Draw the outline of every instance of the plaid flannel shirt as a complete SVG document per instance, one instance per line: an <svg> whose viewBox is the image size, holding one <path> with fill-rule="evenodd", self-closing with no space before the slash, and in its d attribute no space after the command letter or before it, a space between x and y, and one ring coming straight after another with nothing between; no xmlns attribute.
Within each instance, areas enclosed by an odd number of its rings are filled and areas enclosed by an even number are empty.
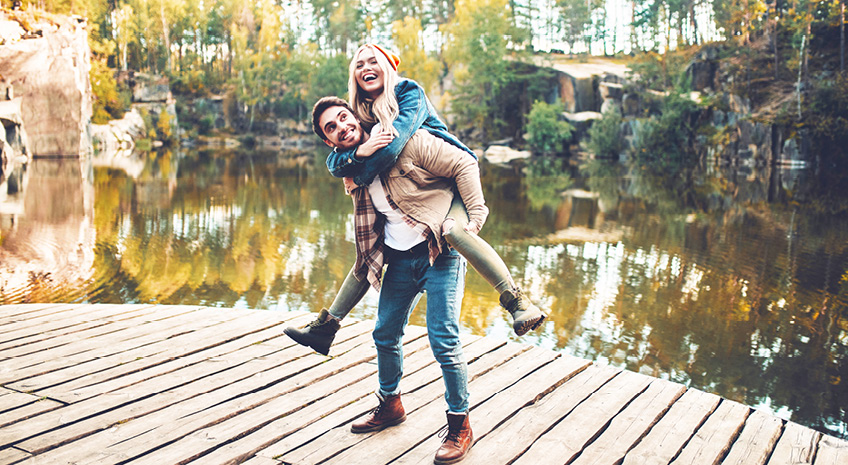
<svg viewBox="0 0 848 465"><path fill-rule="evenodd" d="M380 291L385 247L383 240L383 230L385 222L385 217L379 213L373 205L367 186L355 188L351 193L354 205L354 217L356 252L356 259L354 275L360 282L364 277L378 291ZM429 259L431 266L442 251L441 235L438 240L429 227L404 213L388 194L387 201L392 208L400 213L408 225L425 236L428 243ZM380 178L385 192L389 192L384 181Z"/></svg>

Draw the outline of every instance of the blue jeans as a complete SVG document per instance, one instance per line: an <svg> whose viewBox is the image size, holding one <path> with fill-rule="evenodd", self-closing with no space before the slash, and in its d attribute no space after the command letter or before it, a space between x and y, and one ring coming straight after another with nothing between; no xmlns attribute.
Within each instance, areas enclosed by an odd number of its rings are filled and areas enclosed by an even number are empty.
<svg viewBox="0 0 848 465"><path fill-rule="evenodd" d="M373 334L378 356L378 372L381 396L400 394L399 386L403 371L402 336L410 314L421 292L427 292L426 322L431 349L441 368L446 390L445 397L450 412L461 413L468 411L467 368L459 336L459 319L466 267L466 261L454 250L446 251L430 266L426 243L407 252L396 252L388 250L386 258L388 265L383 278L379 299L377 321Z"/></svg>

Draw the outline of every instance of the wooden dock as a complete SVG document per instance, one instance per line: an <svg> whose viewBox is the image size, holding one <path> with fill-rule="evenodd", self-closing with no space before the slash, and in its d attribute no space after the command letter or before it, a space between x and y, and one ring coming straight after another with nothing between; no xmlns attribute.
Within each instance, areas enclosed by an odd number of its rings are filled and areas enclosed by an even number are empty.
<svg viewBox="0 0 848 465"><path fill-rule="evenodd" d="M252 464L430 464L440 441L437 433L445 425L443 385L423 328L409 326L405 339L404 403L409 417L405 423L378 433L353 435L348 424L375 406L376 368L370 321L346 321L328 358L294 344L282 331L287 325L302 325L313 319L311 314L229 309L194 306L27 304L0 307L0 464ZM464 339L471 393L471 423L477 441L463 465L622 464L787 464L848 465L848 443L714 395L680 385L534 347L485 337L470 336Z"/></svg>

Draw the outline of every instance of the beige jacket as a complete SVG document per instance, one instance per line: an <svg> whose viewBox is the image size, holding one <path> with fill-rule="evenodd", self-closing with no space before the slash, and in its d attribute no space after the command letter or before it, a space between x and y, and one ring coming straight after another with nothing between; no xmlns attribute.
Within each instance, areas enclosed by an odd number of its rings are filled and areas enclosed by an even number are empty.
<svg viewBox="0 0 848 465"><path fill-rule="evenodd" d="M404 213L427 225L435 234L439 234L453 199L455 185L466 207L469 217L469 224L474 223L478 230L483 226L489 211L485 204L480 178L479 163L466 152L435 136L424 130L417 130L407 143L394 166L386 173L380 174L385 182L387 193Z"/></svg>

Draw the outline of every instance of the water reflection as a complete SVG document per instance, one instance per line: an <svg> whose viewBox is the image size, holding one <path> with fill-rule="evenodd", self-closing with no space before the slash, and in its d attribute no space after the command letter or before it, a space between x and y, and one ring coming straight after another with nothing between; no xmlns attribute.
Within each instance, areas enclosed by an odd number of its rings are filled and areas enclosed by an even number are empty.
<svg viewBox="0 0 848 465"><path fill-rule="evenodd" d="M829 434L848 436L845 410L848 344L848 223L844 216L819 213L784 200L804 192L804 176L777 170L753 173L714 171L665 177L621 165L592 162L563 177L551 166L530 168L526 177L509 170L484 165L483 179L491 214L482 234L496 247L526 289L551 312L550 322L538 333L523 338L541 346L697 387L752 406L763 407ZM200 304L212 306L312 310L327 306L354 259L351 202L323 167L323 154L168 152L92 162L35 159L17 179L14 189L4 184L0 201L0 303L28 301L145 302ZM463 325L469 332L511 337L508 320L491 288L472 270L463 304ZM369 319L376 310L376 296L372 291L353 314ZM421 312L416 312L413 323L424 324Z"/></svg>

